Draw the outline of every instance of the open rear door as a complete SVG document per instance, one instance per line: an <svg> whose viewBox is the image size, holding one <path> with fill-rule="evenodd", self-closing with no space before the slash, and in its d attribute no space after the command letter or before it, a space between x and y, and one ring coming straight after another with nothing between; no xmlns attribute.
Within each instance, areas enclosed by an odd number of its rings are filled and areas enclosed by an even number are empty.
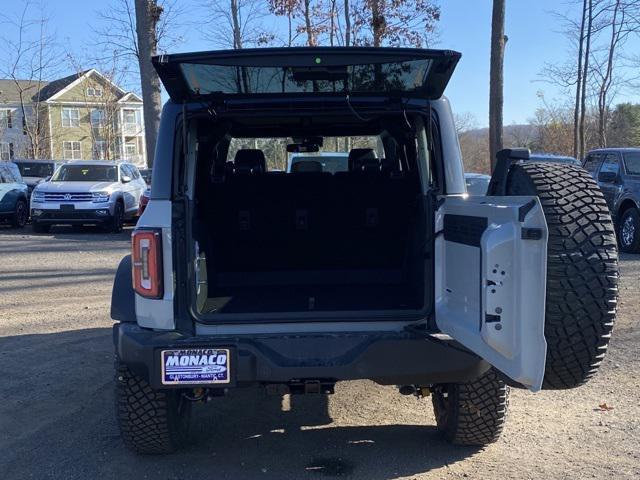
<svg viewBox="0 0 640 480"><path fill-rule="evenodd" d="M436 306L436 323L441 330L486 360L510 378L534 391L541 390L545 368L546 344L544 333L546 277L546 256L548 232L543 210L537 197L478 197L446 197L436 216Z"/></svg>

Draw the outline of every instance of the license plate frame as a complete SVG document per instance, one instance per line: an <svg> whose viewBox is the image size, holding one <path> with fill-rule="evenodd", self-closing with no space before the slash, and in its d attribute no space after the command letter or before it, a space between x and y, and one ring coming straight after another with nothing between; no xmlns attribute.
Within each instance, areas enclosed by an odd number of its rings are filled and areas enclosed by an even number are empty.
<svg viewBox="0 0 640 480"><path fill-rule="evenodd" d="M218 385L227 386L232 383L232 348L193 347L191 348L180 348L164 349L160 350L161 372L161 385Z"/></svg>

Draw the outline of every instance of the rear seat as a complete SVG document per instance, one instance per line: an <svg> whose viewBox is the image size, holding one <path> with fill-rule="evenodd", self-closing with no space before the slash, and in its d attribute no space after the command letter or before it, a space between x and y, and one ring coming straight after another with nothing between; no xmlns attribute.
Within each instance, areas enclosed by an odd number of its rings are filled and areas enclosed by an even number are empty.
<svg viewBox="0 0 640 480"><path fill-rule="evenodd" d="M215 268L220 271L317 270L327 268L400 268L406 247L411 198L415 196L405 178L388 162L381 162L370 149L353 149L349 158L350 171L332 174L319 171L316 164L288 174L266 173L264 153L260 150L246 149L237 152L232 171L224 182L213 186L217 205L207 216L210 231L214 238L207 255L213 255Z"/></svg>

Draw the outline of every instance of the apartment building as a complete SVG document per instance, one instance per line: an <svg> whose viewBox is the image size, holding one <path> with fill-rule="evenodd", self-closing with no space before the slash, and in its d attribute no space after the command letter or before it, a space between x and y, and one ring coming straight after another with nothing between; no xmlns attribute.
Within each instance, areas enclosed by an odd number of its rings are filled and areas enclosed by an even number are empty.
<svg viewBox="0 0 640 480"><path fill-rule="evenodd" d="M134 92L127 92L96 70L92 69L49 82L39 82L32 80L15 80L0 79L0 159L5 160L34 157L71 160L84 159L126 160L139 165L144 165L146 160L142 101Z"/></svg>

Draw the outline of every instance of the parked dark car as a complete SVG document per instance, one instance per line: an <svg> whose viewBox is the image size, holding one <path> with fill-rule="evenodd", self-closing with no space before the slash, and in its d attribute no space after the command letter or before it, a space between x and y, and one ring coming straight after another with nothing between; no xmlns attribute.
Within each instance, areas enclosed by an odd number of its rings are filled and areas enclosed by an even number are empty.
<svg viewBox="0 0 640 480"><path fill-rule="evenodd" d="M29 198L35 186L51 177L57 168L65 162L59 160L23 159L13 161L17 166L23 179L27 186Z"/></svg>
<svg viewBox="0 0 640 480"><path fill-rule="evenodd" d="M12 226L22 228L26 224L29 214L27 193L28 189L21 176L18 168L15 163L3 161L0 164L0 221L9 221Z"/></svg>
<svg viewBox="0 0 640 480"><path fill-rule="evenodd" d="M590 151L585 159L583 167L593 175L603 193L615 224L621 250L625 252L640 253L640 148L609 148Z"/></svg>
<svg viewBox="0 0 640 480"><path fill-rule="evenodd" d="M467 191L468 195L478 196L478 195L482 196L487 195L487 191L491 178L489 175L469 172L464 174Z"/></svg>
<svg viewBox="0 0 640 480"><path fill-rule="evenodd" d="M139 171L141 176L149 187L151 184L152 173L152 169L148 168L150 169L140 169Z"/></svg>
<svg viewBox="0 0 640 480"><path fill-rule="evenodd" d="M573 157L568 156L564 156L542 153L532 153L530 156L530 161L543 162L563 163L577 166L581 166L581 162L577 159Z"/></svg>

